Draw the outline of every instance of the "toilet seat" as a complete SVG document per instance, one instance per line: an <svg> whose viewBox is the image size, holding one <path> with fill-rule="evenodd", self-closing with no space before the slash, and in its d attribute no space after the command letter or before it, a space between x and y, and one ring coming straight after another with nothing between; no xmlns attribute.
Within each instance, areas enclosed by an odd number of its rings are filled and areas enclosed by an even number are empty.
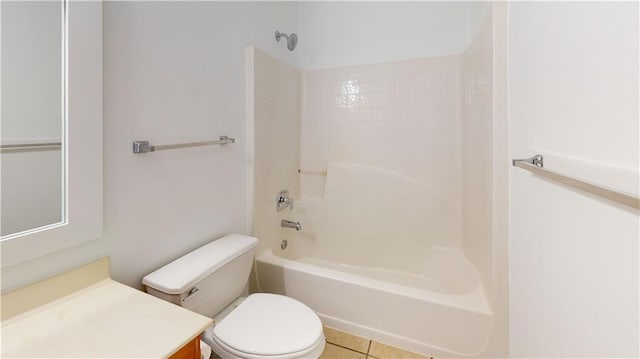
<svg viewBox="0 0 640 359"><path fill-rule="evenodd" d="M214 327L211 336L213 348L222 358L236 358L257 359L262 358L279 359L302 358L318 357L322 352L325 343L321 322L316 314L304 304L294 299L284 296L272 294L260 293L250 295L245 300Z"/></svg>
<svg viewBox="0 0 640 359"><path fill-rule="evenodd" d="M213 338L209 345L211 346L213 351L222 359L266 359L264 358L273 359L312 359L319 358L324 350L325 344L325 338L322 337L311 347L303 351L279 355L271 355L267 356L248 353L236 350L227 346L223 343L220 343L217 339Z"/></svg>

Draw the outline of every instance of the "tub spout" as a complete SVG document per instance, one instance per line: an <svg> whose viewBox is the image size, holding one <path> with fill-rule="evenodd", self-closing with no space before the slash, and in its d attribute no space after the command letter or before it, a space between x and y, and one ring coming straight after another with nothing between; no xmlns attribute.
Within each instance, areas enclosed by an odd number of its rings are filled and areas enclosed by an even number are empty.
<svg viewBox="0 0 640 359"><path fill-rule="evenodd" d="M281 223L281 227L288 228L293 228L297 230L295 231L300 231L302 228L301 224L299 222L295 222L287 220L282 220Z"/></svg>

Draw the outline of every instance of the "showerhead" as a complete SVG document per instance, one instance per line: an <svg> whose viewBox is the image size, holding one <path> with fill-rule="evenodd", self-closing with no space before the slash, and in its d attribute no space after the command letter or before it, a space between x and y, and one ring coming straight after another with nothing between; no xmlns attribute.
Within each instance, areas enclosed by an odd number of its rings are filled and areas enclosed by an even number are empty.
<svg viewBox="0 0 640 359"><path fill-rule="evenodd" d="M289 35L285 33L281 33L278 31L275 32L275 37L277 41L280 41L281 37L283 37L287 39L287 47L290 51L294 50L297 44L298 38L296 34L292 33Z"/></svg>
<svg viewBox="0 0 640 359"><path fill-rule="evenodd" d="M298 39L297 35L295 33L291 33L287 40L287 48L291 51L293 51L297 45Z"/></svg>

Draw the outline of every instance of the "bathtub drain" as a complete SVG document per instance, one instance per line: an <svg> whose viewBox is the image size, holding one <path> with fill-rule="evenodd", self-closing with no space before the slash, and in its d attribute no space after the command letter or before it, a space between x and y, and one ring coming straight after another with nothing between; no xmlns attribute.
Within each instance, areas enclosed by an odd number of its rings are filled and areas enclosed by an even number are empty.
<svg viewBox="0 0 640 359"><path fill-rule="evenodd" d="M281 243L281 249L284 250L286 249L288 244L287 240L282 240Z"/></svg>

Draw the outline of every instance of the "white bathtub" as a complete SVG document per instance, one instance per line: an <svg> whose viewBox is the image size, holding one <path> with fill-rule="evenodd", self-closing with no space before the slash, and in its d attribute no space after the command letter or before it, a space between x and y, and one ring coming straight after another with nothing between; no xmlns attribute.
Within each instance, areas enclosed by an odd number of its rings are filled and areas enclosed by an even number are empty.
<svg viewBox="0 0 640 359"><path fill-rule="evenodd" d="M263 244L273 248L262 247L257 257L257 277L261 291L284 294L299 299L315 310L327 325L402 348L434 356L455 356L481 354L487 344L492 328L492 314L477 270L460 249L459 224L455 218L457 202L419 181L389 170L364 166L333 164L328 169L323 198L296 200L293 211L281 212L280 218L301 221L302 231L286 230L257 233ZM282 250L279 243L285 237L288 241L287 249Z"/></svg>
<svg viewBox="0 0 640 359"><path fill-rule="evenodd" d="M487 344L492 325L492 316L476 271L461 252L453 249L434 248L430 251L431 273L421 274L371 267L355 266L307 256L292 257L287 251L278 248L265 251L257 256L256 265L260 289L265 292L284 294L302 301L316 311L326 325L385 343L432 356L449 356L472 355L481 353Z"/></svg>

